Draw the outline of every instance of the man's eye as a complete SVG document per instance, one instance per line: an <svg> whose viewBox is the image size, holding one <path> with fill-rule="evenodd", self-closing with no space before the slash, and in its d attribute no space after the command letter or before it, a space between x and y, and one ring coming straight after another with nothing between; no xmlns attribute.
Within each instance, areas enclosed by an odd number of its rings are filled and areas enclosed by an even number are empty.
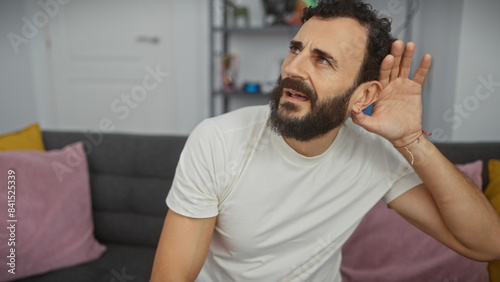
<svg viewBox="0 0 500 282"><path fill-rule="evenodd" d="M331 65L331 64L327 59L320 57L316 60L321 64L326 65Z"/></svg>
<svg viewBox="0 0 500 282"><path fill-rule="evenodd" d="M289 49L290 49L290 53L295 54L301 53L300 52L300 51L297 47L293 46L290 46Z"/></svg>

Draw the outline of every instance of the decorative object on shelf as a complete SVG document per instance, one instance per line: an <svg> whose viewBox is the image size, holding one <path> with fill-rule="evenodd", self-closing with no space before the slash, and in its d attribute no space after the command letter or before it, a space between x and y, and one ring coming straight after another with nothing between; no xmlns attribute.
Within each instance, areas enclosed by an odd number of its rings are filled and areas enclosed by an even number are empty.
<svg viewBox="0 0 500 282"><path fill-rule="evenodd" d="M284 22L289 25L302 25L302 15L304 8L309 7L313 7L317 6L318 0L296 0L295 7L294 11L292 13L286 14L284 18Z"/></svg>
<svg viewBox="0 0 500 282"><path fill-rule="evenodd" d="M244 84L243 88L244 92L251 93L259 93L261 91L261 87L259 83L254 83L248 82Z"/></svg>
<svg viewBox="0 0 500 282"><path fill-rule="evenodd" d="M239 66L238 56L235 54L226 54L228 55L223 55L221 65L221 73L222 89L225 91L231 91L236 90L236 83L238 74Z"/></svg>
<svg viewBox="0 0 500 282"><path fill-rule="evenodd" d="M371 116L372 114L373 109L374 105L373 103L372 105L371 105L365 109L363 111L364 114L367 115Z"/></svg>
<svg viewBox="0 0 500 282"><path fill-rule="evenodd" d="M307 7L312 6L310 7L315 7L317 6L319 1L317 0L302 0L303 4L304 2ZM301 0L297 0L299 1Z"/></svg>
<svg viewBox="0 0 500 282"><path fill-rule="evenodd" d="M291 25L301 25L302 23L302 18L301 18L303 11L303 9L310 5L304 1L302 0L296 0L295 8L293 12L292 13L286 14L284 20L286 24ZM309 2L313 2L314 4L314 1L310 0L312 1L306 1Z"/></svg>
<svg viewBox="0 0 500 282"><path fill-rule="evenodd" d="M285 20L286 16L293 13L296 5L296 0L262 0L265 12L266 13L265 22L268 25L272 25L287 24Z"/></svg>
<svg viewBox="0 0 500 282"><path fill-rule="evenodd" d="M235 4L231 1L230 0L226 0L225 2L227 7L229 7L232 11L232 25L235 27L239 27L244 26L248 27L250 26L249 19L249 15L248 8L246 7L239 6ZM243 18L244 20L244 25L240 23L239 18Z"/></svg>

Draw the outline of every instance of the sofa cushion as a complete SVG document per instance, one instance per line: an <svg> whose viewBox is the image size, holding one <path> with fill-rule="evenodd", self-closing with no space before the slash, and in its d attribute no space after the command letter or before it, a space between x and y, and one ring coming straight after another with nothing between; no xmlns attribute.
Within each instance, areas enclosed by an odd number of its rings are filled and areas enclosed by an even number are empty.
<svg viewBox="0 0 500 282"><path fill-rule="evenodd" d="M445 156L453 163L469 163L478 160L482 160L483 164L487 164L489 160L493 158L500 159L500 148L499 143L489 142L482 142L480 143L435 143L436 146L441 152ZM483 186L483 191L488 183L488 169L483 169L482 179L483 181Z"/></svg>
<svg viewBox="0 0 500 282"><path fill-rule="evenodd" d="M148 282L151 274L155 251L155 248L145 247L140 247L117 244L108 244L106 252L98 259L90 262L39 275L15 281L18 282L91 282L123 282L127 281L140 282Z"/></svg>
<svg viewBox="0 0 500 282"><path fill-rule="evenodd" d="M344 282L354 281L392 282L406 281L488 281L487 263L470 260L456 253L404 220L397 212L387 207L381 200L365 217L356 230L343 247L343 258L341 269Z"/></svg>
<svg viewBox="0 0 500 282"><path fill-rule="evenodd" d="M343 248L343 258L341 270L344 281L379 281L383 282L400 281L453 281L457 279L461 281L488 281L487 263L470 260L454 252L412 225L380 201L365 217ZM482 160L471 163L456 166L472 180L476 186L481 187Z"/></svg>
<svg viewBox="0 0 500 282"><path fill-rule="evenodd" d="M113 243L120 243L140 246L155 247L158 242L166 213L168 209L165 200L172 182L179 157L187 137L183 136L121 134L108 133L70 132L53 132L45 131L43 135L46 148L60 148L68 144L79 141L83 142L89 165L93 212L96 238L104 244Z"/></svg>
<svg viewBox="0 0 500 282"><path fill-rule="evenodd" d="M488 185L485 191L485 195L490 201L500 215L500 160L490 160L488 164L489 176L490 180ZM491 262L488 267L491 281L500 281L500 260L495 262Z"/></svg>
<svg viewBox="0 0 500 282"><path fill-rule="evenodd" d="M0 280L24 277L86 262L96 259L105 251L105 247L95 240L92 216L90 191L87 164L81 143L77 143L60 150L44 151L29 150L0 152L0 170L2 182L7 184L7 171L10 177L9 195L5 185L1 185L0 202L7 203L7 195L12 196L11 207L0 209L0 219L4 222L11 220L17 220L9 223L13 228L9 230L5 228L0 228L0 238L14 238L12 245L0 244L0 254L11 254L10 265L4 263L0 264Z"/></svg>
<svg viewBox="0 0 500 282"><path fill-rule="evenodd" d="M477 161L469 163L463 164L455 164L456 167L464 174L481 190L482 190L483 185L482 181L483 161L479 160L477 160Z"/></svg>
<svg viewBox="0 0 500 282"><path fill-rule="evenodd" d="M0 136L0 151L9 150L21 150L25 149L38 150L45 150L39 125L35 123L17 132L8 133Z"/></svg>

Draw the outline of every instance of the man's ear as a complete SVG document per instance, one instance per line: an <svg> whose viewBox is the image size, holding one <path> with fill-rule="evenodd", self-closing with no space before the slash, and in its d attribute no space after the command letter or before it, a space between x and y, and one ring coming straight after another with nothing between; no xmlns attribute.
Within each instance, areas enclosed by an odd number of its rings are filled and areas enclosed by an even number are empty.
<svg viewBox="0 0 500 282"><path fill-rule="evenodd" d="M382 90L382 84L378 81L374 80L374 81L365 82L358 86L356 90L351 99L350 106L350 111L359 112L367 108L372 104L376 102L380 97Z"/></svg>

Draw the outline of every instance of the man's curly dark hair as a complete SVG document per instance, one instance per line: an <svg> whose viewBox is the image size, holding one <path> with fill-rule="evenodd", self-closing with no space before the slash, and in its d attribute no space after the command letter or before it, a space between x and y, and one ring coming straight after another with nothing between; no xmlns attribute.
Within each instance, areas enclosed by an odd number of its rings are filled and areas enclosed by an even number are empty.
<svg viewBox="0 0 500 282"><path fill-rule="evenodd" d="M356 81L356 86L368 81L377 80L381 64L383 60L390 52L392 44L396 39L390 34L391 30L391 19L383 17L378 17L377 13L370 4L363 3L356 0L320 0L316 7L306 7L303 12L302 21L304 23L314 16L323 19L342 18L350 18L358 21L367 31L367 46L363 62L359 71Z"/></svg>

